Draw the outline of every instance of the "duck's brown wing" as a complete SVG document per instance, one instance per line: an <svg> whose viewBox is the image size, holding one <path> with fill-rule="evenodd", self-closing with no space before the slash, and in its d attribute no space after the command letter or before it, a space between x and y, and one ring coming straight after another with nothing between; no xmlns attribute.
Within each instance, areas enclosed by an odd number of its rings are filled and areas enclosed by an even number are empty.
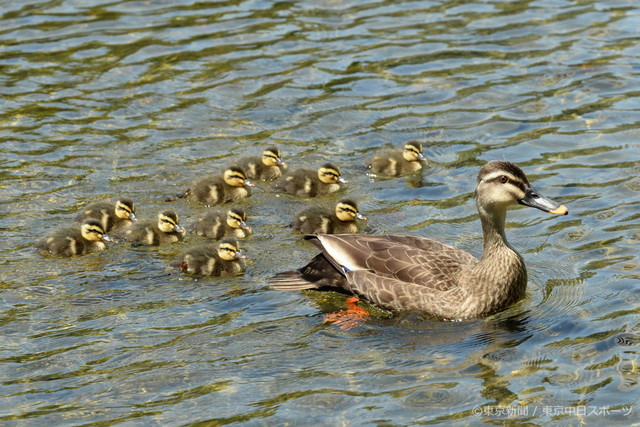
<svg viewBox="0 0 640 427"><path fill-rule="evenodd" d="M463 296L455 286L457 273L464 267L478 262L476 258L462 251L430 239L411 236L321 235L304 237L323 250L309 264L300 269L280 273L269 281L275 289L290 290L330 288L349 292L363 297L375 304L391 310L422 310L448 319L446 308L461 304ZM442 302L434 305L437 300ZM437 312L438 307L443 311Z"/></svg>
<svg viewBox="0 0 640 427"><path fill-rule="evenodd" d="M320 247L326 257L337 269L345 272L352 271L367 271L383 277L392 277L402 282L412 283L425 287L446 290L450 288L461 268L477 263L477 259L465 252L431 239L412 236L385 235L381 236L355 235L319 235L306 237L313 243Z"/></svg>

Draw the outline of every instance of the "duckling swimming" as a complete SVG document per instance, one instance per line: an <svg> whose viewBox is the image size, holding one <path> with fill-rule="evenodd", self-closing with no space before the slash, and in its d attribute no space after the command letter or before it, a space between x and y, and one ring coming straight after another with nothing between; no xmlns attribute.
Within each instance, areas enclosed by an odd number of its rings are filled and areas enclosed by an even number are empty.
<svg viewBox="0 0 640 427"><path fill-rule="evenodd" d="M82 224L63 227L51 233L36 244L37 248L50 254L69 257L76 255L83 255L104 250L108 246L103 242L108 242L113 240L105 233L101 221L91 218L83 220Z"/></svg>
<svg viewBox="0 0 640 427"><path fill-rule="evenodd" d="M172 210L165 210L159 214L156 221L151 220L136 223L126 230L125 236L125 240L134 243L148 245L157 245L182 241L184 237L185 231L179 224L179 219L177 214Z"/></svg>
<svg viewBox="0 0 640 427"><path fill-rule="evenodd" d="M249 179L268 181L272 181L281 177L282 173L282 168L286 167L286 163L282 161L280 150L276 147L271 147L264 150L261 157L249 157L240 160L239 164L246 172Z"/></svg>
<svg viewBox="0 0 640 427"><path fill-rule="evenodd" d="M398 176L410 174L418 171L422 169L422 163L427 161L422 152L422 145L417 142L409 142L404 145L402 152L395 150L386 150L374 155L369 166L372 172L376 174L390 176Z"/></svg>
<svg viewBox="0 0 640 427"><path fill-rule="evenodd" d="M332 164L328 163L322 166L316 171L309 169L297 169L273 185L275 190L306 197L313 197L334 192L340 190L340 184L345 184L349 182L341 176L340 170Z"/></svg>
<svg viewBox="0 0 640 427"><path fill-rule="evenodd" d="M526 294L527 272L523 259L506 240L505 221L508 206L516 203L536 208L552 214L565 215L569 212L566 207L544 197L534 190L523 171L515 164L503 161L491 161L483 166L478 173L475 195L484 237L484 247L482 258L478 259L466 252L427 238L414 236L376 235L321 235L306 237L321 249L321 253L311 260L307 266L280 274L270 280L274 289L335 289L360 296L381 308L394 311L423 311L444 320L459 320L488 315L499 311L521 299Z"/></svg>
<svg viewBox="0 0 640 427"><path fill-rule="evenodd" d="M314 206L303 210L296 215L292 224L292 228L304 234L354 234L358 232L359 228L356 219L365 221L368 219L360 213L356 202L348 199L341 199L335 206L333 210L320 206Z"/></svg>
<svg viewBox="0 0 640 427"><path fill-rule="evenodd" d="M246 258L239 249L238 242L234 239L223 239L216 245L206 245L195 247L185 252L180 258L180 267L181 271L194 275L209 276L236 275L244 272L246 265L244 259Z"/></svg>
<svg viewBox="0 0 640 427"><path fill-rule="evenodd" d="M225 212L221 211L210 211L203 216L198 218L192 229L196 234L207 237L211 239L218 240L224 237L234 237L240 239L247 237L252 231L246 222L246 213L244 209L240 208L233 208Z"/></svg>
<svg viewBox="0 0 640 427"><path fill-rule="evenodd" d="M100 221L105 232L131 225L131 223L136 222L137 218L135 214L135 206L132 200L127 198L120 198L116 202L108 201L101 201L89 204L76 216L76 221L81 222L89 218L93 218Z"/></svg>
<svg viewBox="0 0 640 427"><path fill-rule="evenodd" d="M181 194L167 198L166 201L173 201L187 196L192 193L199 202L206 203L210 205L223 203L240 200L246 198L250 195L250 190L246 187L252 187L255 185L250 182L244 169L239 166L231 166L224 170L222 176L211 174L203 177L193 183L191 187Z"/></svg>

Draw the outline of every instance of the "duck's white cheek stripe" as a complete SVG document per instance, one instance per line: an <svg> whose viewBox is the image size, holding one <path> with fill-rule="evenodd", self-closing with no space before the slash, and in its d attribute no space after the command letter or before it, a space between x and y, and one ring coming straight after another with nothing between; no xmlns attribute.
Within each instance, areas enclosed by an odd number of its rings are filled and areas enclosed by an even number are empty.
<svg viewBox="0 0 640 427"><path fill-rule="evenodd" d="M511 180L515 180L517 179L510 174L503 171L496 171L482 177L482 180L486 182L490 181L497 178L501 176L506 176Z"/></svg>

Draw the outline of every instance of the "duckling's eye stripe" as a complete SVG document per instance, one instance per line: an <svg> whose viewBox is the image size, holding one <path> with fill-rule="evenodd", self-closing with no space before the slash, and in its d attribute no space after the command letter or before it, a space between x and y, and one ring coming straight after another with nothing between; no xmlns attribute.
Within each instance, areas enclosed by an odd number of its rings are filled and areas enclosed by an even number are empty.
<svg viewBox="0 0 640 427"><path fill-rule="evenodd" d="M173 225L174 225L176 224L172 221L168 219L161 219L162 222L167 223Z"/></svg>
<svg viewBox="0 0 640 427"><path fill-rule="evenodd" d="M87 232L99 234L103 234L103 231L99 229L93 228L89 228L88 227Z"/></svg>
<svg viewBox="0 0 640 427"><path fill-rule="evenodd" d="M245 177L241 175L235 174L231 175L230 174L230 178L240 179L241 180L245 180Z"/></svg>
<svg viewBox="0 0 640 427"><path fill-rule="evenodd" d="M335 177L339 177L339 175L333 172L323 172L323 175L327 175Z"/></svg>

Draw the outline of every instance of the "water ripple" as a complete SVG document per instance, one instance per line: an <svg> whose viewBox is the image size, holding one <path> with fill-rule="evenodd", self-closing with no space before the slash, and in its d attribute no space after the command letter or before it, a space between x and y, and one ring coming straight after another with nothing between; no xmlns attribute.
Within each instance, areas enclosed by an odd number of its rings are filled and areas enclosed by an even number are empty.
<svg viewBox="0 0 640 427"><path fill-rule="evenodd" d="M459 2L450 0L274 2L115 1L80 2L37 0L4 4L0 13L0 175L0 225L5 243L0 253L0 322L4 332L0 354L0 394L4 403L0 421L42 424L66 423L193 424L245 423L343 425L506 422L495 414L476 416L475 408L524 408L508 421L585 423L637 422L638 416L627 392L638 390L638 267L640 183L638 179L638 10L628 1ZM167 206L162 198L185 189L192 179L277 144L291 169L335 162L351 182L342 192L317 200L329 204L344 196L354 197L369 217L368 232L430 236L480 256L482 238L473 198L475 174L484 161L501 158L519 163L540 192L569 206L569 216L555 219L533 210L512 208L507 219L508 240L525 257L530 275L525 300L490 318L462 323L443 323L415 314L393 316L377 312L359 328L347 332L322 323L322 314L344 308L344 296L273 292L265 284L273 273L302 265L316 251L288 228L293 214L310 202L272 193L264 182L240 205L246 209L256 234L240 243L250 259L246 275L236 278L188 278L169 268L184 247L202 242L189 234L184 243L164 248L135 248L115 243L106 252L67 260L39 255L31 246L49 230L67 224L89 201L127 196L136 201L140 219L151 219ZM417 139L423 142L430 164L422 175L396 179L367 177L365 164L375 151ZM185 224L208 208L189 200L172 204ZM579 417L567 407L611 408L610 413ZM565 409L555 418L541 410L547 404Z"/></svg>

